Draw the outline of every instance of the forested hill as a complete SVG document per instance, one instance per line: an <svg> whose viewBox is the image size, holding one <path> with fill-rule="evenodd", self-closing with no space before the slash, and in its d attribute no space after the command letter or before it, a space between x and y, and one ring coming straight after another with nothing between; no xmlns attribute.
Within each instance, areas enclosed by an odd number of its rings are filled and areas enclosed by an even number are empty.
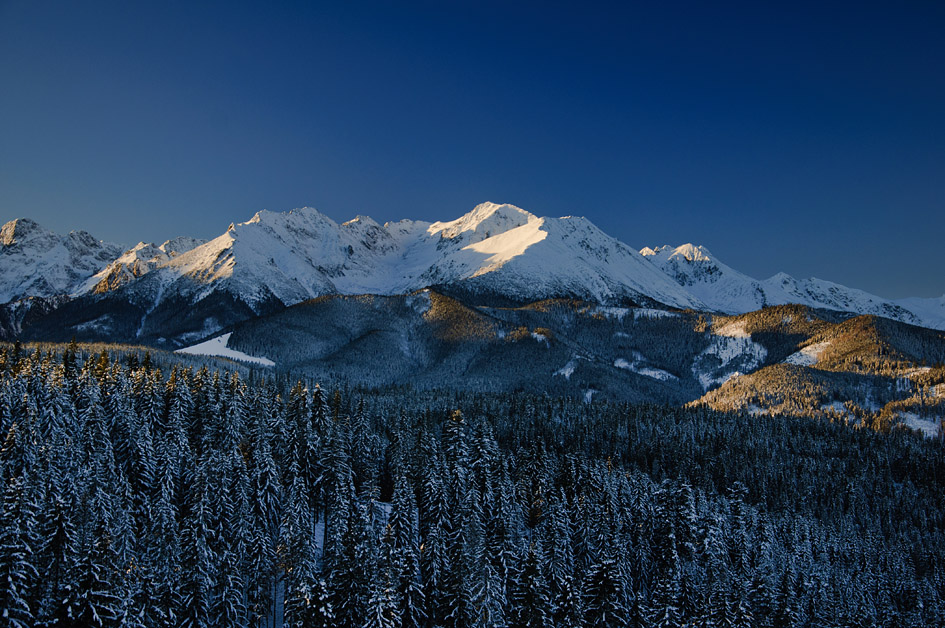
<svg viewBox="0 0 945 628"><path fill-rule="evenodd" d="M410 385L417 388L452 388L470 391L514 392L661 404L705 403L718 410L798 415L847 421L886 432L903 425L934 437L940 434L945 411L945 333L872 316L856 316L795 305L770 307L736 316L601 306L576 300L552 299L517 307L472 306L429 289L405 296L329 296L302 303L277 313L240 323L216 345L239 351L248 359L262 355L277 371L306 376L321 382L348 382L377 387Z"/></svg>
<svg viewBox="0 0 945 628"><path fill-rule="evenodd" d="M501 394L332 391L243 378L233 372L184 369L167 360L78 353L15 352L9 346L0 352L0 468L4 490L0 520L0 601L5 625L20 626L387 626L936 626L945 623L945 460L942 443L899 431L884 435L835 422L726 414L709 409L597 403Z"/></svg>

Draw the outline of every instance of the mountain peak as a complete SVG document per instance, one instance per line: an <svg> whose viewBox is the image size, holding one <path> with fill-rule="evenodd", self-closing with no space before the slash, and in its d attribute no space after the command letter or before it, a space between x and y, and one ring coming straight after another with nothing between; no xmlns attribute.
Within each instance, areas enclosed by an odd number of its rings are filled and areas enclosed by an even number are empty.
<svg viewBox="0 0 945 628"><path fill-rule="evenodd" d="M206 240L184 236L179 236L164 242L159 248L167 254L173 257L187 252L206 243Z"/></svg>
<svg viewBox="0 0 945 628"><path fill-rule="evenodd" d="M357 226L367 228L374 227L378 228L382 226L375 220L369 216L361 215L359 214L354 218L343 223L342 226L350 227L353 226Z"/></svg>
<svg viewBox="0 0 945 628"><path fill-rule="evenodd" d="M439 233L443 238L454 238L463 234L469 233L469 239L474 242L482 240L524 225L539 218L529 212L510 204L498 204L487 202L478 205L471 211L456 220L447 222L435 222L428 228L428 232L432 235Z"/></svg>
<svg viewBox="0 0 945 628"><path fill-rule="evenodd" d="M829 282L814 279L796 280L782 273L762 282L726 266L704 247L691 243L634 250L599 229L584 217L541 218L514 205L485 202L453 221L431 223L407 220L381 225L363 214L340 224L309 206L286 212L259 211L248 221L235 224L211 242L181 237L159 245L143 242L126 251L78 230L64 236L47 231L33 220L22 218L4 224L0 233L0 304L26 296L81 295L106 292L155 308L167 300L198 303L217 293L246 306L233 312L263 312L279 303L286 305L327 294L396 294L433 286L517 302L563 296L604 303L656 304L731 314L756 310L766 305L797 303L837 310L873 314L945 328L945 301L932 299L892 302ZM213 299L189 333L205 333L226 324L217 316Z"/></svg>
<svg viewBox="0 0 945 628"><path fill-rule="evenodd" d="M690 262L699 261L711 261L712 257L710 252L705 247L694 245L690 243L686 243L676 248L670 257L681 257Z"/></svg>
<svg viewBox="0 0 945 628"><path fill-rule="evenodd" d="M709 262L714 261L713 256L707 248L689 243L675 247L668 245L659 246L654 248L646 247L640 250L641 254L658 262L665 262L673 259L682 260L689 262Z"/></svg>
<svg viewBox="0 0 945 628"><path fill-rule="evenodd" d="M313 223L311 224L324 223L333 226L336 224L332 219L314 208L306 206L285 212L276 212L264 209L259 211L249 220L245 223L240 224L258 224L270 227L279 226L284 226L289 224L306 223Z"/></svg>
<svg viewBox="0 0 945 628"><path fill-rule="evenodd" d="M18 241L36 234L44 234L49 232L45 229L34 220L27 218L18 218L5 223L0 230L0 241L5 246L9 246L14 244Z"/></svg>
<svg viewBox="0 0 945 628"><path fill-rule="evenodd" d="M48 297L70 294L79 288L85 280L103 268L122 253L123 248L117 245L100 241L85 231L73 231L66 235L57 234L46 229L32 219L21 218L7 222L0 229L0 250L3 260L0 264L0 304L29 296Z"/></svg>

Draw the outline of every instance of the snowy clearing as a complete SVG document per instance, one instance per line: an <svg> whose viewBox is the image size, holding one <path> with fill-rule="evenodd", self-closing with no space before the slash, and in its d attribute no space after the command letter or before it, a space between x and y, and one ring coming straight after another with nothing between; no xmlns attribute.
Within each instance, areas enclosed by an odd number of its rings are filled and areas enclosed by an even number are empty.
<svg viewBox="0 0 945 628"><path fill-rule="evenodd" d="M743 321L734 321L724 325L713 331L714 335L734 338L750 338L750 334L746 330L746 323Z"/></svg>
<svg viewBox="0 0 945 628"><path fill-rule="evenodd" d="M900 412L899 417L903 423L909 428L922 433L925 436L929 438L936 437L939 433L939 420L934 420L922 419L916 413L910 412Z"/></svg>
<svg viewBox="0 0 945 628"><path fill-rule="evenodd" d="M726 332L725 334L714 334L710 346L697 356L693 363L692 372L705 390L723 384L733 377L757 369L767 356L767 350L762 346L751 341L750 336L744 332L744 323L734 326L728 325L718 330Z"/></svg>
<svg viewBox="0 0 945 628"><path fill-rule="evenodd" d="M622 321L627 315L632 313L634 320L642 318L653 319L678 317L680 313L652 308L629 308L606 306L601 305L593 308L590 313Z"/></svg>
<svg viewBox="0 0 945 628"><path fill-rule="evenodd" d="M619 358L614 361L614 367L626 370L645 376L662 381L677 380L677 377L666 371L647 365L640 360L635 360L630 362L622 358Z"/></svg>
<svg viewBox="0 0 945 628"><path fill-rule="evenodd" d="M569 380L571 375L573 374L576 369L578 357L574 357L564 366L553 374L556 376L563 376L567 380Z"/></svg>
<svg viewBox="0 0 945 628"><path fill-rule="evenodd" d="M227 333L199 344L177 350L175 353L179 353L219 357L223 357L250 363L271 367L275 366L275 362L264 357L251 356L242 352L232 349L226 348L232 333Z"/></svg>
<svg viewBox="0 0 945 628"><path fill-rule="evenodd" d="M829 340L824 342L816 343L803 348L799 351L787 357L783 363L803 366L811 366L817 363L821 354L830 344Z"/></svg>

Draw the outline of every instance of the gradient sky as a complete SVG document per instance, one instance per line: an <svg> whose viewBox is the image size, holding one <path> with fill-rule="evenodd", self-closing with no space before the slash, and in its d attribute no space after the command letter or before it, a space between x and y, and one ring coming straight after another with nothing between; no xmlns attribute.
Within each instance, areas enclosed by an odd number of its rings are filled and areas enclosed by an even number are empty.
<svg viewBox="0 0 945 628"><path fill-rule="evenodd" d="M26 215L57 231L84 228L100 238L128 244L186 234L209 238L264 208L280 211L310 204L340 222L361 213L378 219L453 219L485 200L513 203L540 215L585 215L605 231L635 247L692 241L707 246L721 261L761 279L782 270L798 277L818 276L889 297L943 295L945 282L945 3L655 2L639 3L393 2L41 2L0 0L0 222Z"/></svg>

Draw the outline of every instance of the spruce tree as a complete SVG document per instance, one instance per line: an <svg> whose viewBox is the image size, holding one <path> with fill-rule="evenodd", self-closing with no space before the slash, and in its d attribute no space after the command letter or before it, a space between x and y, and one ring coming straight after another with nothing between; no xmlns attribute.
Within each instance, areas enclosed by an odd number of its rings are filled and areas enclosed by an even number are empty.
<svg viewBox="0 0 945 628"><path fill-rule="evenodd" d="M543 568L545 562L540 546L533 542L528 550L521 569L517 576L512 595L515 610L512 614L512 620L509 625L514 628L542 628L553 625L551 595ZM612 620L626 616L616 613L611 616Z"/></svg>
<svg viewBox="0 0 945 628"><path fill-rule="evenodd" d="M596 628L609 626L626 625L629 620L626 593L616 560L612 558L604 558L593 565L587 577L585 588L584 617L586 626Z"/></svg>
<svg viewBox="0 0 945 628"><path fill-rule="evenodd" d="M16 628L32 627L35 617L31 601L38 578L36 568L33 563L35 542L34 535L37 524L35 507L22 479L18 477L12 479L4 492L0 520L0 610L0 625Z"/></svg>
<svg viewBox="0 0 945 628"><path fill-rule="evenodd" d="M188 515L184 520L182 526L182 566L181 593L182 597L180 621L184 628L206 628L212 625L211 607L214 584L214 562L212 558L210 546L212 534L209 524L210 519L206 463L199 468L191 492L191 502Z"/></svg>

